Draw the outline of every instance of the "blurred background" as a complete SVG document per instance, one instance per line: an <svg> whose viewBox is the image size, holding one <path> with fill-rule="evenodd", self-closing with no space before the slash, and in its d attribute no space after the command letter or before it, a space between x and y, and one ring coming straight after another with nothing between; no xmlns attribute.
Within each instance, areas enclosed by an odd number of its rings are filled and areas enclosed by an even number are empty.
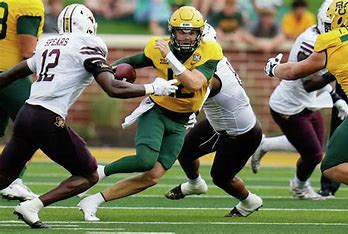
<svg viewBox="0 0 348 234"><path fill-rule="evenodd" d="M317 11L322 2L322 0L192 0L60 0L44 0L46 13L44 33L57 33L56 21L59 13L67 4L76 3L83 3L95 13L98 24L98 35L103 38L109 49L108 61L111 62L120 58L142 51L148 39L154 35L167 35L167 21L173 11L183 5L191 5L196 7L216 29L218 34L218 40L223 47L225 54L239 74L254 110L263 127L265 134L271 136L280 134L280 130L271 118L268 105L269 97L279 81L265 76L263 69L268 58L274 56L280 52L284 53L283 61L287 60L288 54L294 39L308 27L315 24ZM112 99L103 94L99 87L94 83L82 95L69 113L68 123L85 139L90 146L103 146L134 147L135 125L122 131L121 124L125 116L130 113L142 99L118 100ZM137 69L137 76L136 83L146 83L156 76L152 68ZM330 125L328 125L331 109L322 110L326 123L326 133ZM300 20L295 24L291 19L295 17ZM7 128L8 136L11 128ZM204 118L201 113L199 119ZM9 139L4 137L3 141Z"/></svg>

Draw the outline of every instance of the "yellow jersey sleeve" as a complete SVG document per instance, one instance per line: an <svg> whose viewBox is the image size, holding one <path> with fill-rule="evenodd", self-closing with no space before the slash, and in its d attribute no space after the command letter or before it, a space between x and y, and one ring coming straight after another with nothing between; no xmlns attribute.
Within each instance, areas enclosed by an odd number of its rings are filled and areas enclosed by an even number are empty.
<svg viewBox="0 0 348 234"><path fill-rule="evenodd" d="M18 7L17 17L17 21L19 17L24 16L40 17L42 19L41 20L38 32L38 36L41 36L42 32L43 34L44 16L44 6L42 0L36 0L26 1L21 0L15 2L21 2L21 4L19 8Z"/></svg>
<svg viewBox="0 0 348 234"><path fill-rule="evenodd" d="M326 51L327 57L327 63L326 67L330 72L332 74L336 77L337 82L341 85L344 91L348 96L348 65L346 61L347 56L348 52L348 30L345 28L338 28L327 33L319 35L316 41L314 50L317 52Z"/></svg>
<svg viewBox="0 0 348 234"><path fill-rule="evenodd" d="M334 47L338 45L342 42L342 36L344 40L344 36L347 35L348 31L346 28L340 28L330 31L330 32L318 35L317 39L314 46L314 51L316 52L320 52L326 50L331 47Z"/></svg>
<svg viewBox="0 0 348 234"><path fill-rule="evenodd" d="M42 0L2 0L0 3L0 45L1 57L4 59L0 59L0 71L3 71L11 67L21 61L22 59L20 52L20 47L18 38L17 33L17 23L19 18L23 16L27 16L40 17L41 19L40 24L38 30L38 37L42 34L43 30L44 20L44 6Z"/></svg>

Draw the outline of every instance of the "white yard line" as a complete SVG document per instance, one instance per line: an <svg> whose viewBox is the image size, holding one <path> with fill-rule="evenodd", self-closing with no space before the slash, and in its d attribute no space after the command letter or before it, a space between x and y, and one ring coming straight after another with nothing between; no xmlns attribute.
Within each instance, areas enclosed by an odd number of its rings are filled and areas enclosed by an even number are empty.
<svg viewBox="0 0 348 234"><path fill-rule="evenodd" d="M231 208L215 207L100 207L97 209L114 210L224 210L229 209ZM318 208L320 209L312 208L260 208L260 210L265 211L311 211L318 212L316 211L327 212L348 212L348 209L338 209ZM47 206L49 207L45 207L45 209L78 209L78 207L70 206ZM0 209L13 209L17 206L13 205L15 206L0 206Z"/></svg>
<svg viewBox="0 0 348 234"><path fill-rule="evenodd" d="M147 222L143 222L133 221L129 222L123 221L105 221L107 222L101 221L97 222L71 221L46 221L44 222L55 228L59 228L59 224L66 228L66 224L74 224L83 225L88 224L92 225L109 224L122 224L145 225L275 225L279 226L288 225L295 225L304 226L308 225L323 226L348 226L348 223L291 223L259 222L176 222L178 221L170 222L150 222L152 221ZM10 224L23 226L21 221L6 220L8 221L0 221L0 228L4 224ZM91 227L87 228L87 227L83 229L91 229ZM105 229L104 227L100 229Z"/></svg>

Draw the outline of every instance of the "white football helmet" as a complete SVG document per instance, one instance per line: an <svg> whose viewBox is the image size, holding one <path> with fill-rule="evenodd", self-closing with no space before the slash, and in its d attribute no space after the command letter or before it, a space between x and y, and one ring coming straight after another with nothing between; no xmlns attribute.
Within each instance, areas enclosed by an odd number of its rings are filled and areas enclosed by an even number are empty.
<svg viewBox="0 0 348 234"><path fill-rule="evenodd" d="M330 4L331 4L333 0L325 0L320 7L318 11L317 18L317 27L320 33L325 33L331 30L331 19L327 17L327 15L326 13Z"/></svg>
<svg viewBox="0 0 348 234"><path fill-rule="evenodd" d="M59 34L68 33L79 33L96 34L97 26L97 24L92 12L85 6L81 4L72 4L65 7L60 14L58 18L57 23L59 31Z"/></svg>
<svg viewBox="0 0 348 234"><path fill-rule="evenodd" d="M216 41L217 39L217 35L215 30L210 24L206 23L205 22L205 27L204 27L202 35L202 39L205 41Z"/></svg>

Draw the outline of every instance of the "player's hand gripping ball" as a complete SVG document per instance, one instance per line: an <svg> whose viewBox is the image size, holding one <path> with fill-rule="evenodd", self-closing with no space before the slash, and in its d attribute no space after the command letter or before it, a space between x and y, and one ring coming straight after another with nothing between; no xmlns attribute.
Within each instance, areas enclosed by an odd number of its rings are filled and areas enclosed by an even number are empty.
<svg viewBox="0 0 348 234"><path fill-rule="evenodd" d="M126 81L130 83L132 83L135 81L136 77L136 72L134 68L129 64L125 63L121 63L113 67L114 75L115 79L120 80Z"/></svg>

